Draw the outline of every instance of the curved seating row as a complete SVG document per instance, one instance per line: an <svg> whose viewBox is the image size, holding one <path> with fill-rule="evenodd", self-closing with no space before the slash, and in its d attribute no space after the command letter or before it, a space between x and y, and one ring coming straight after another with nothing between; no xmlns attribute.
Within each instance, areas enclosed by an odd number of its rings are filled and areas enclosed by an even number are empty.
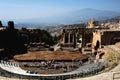
<svg viewBox="0 0 120 80"><path fill-rule="evenodd" d="M99 62L93 63L86 65L80 67L74 71L69 72L61 74L36 74L32 73L32 74L27 72L26 70L21 69L19 65L12 62L5 61L1 61L0 64L1 69L6 70L4 71L10 72L14 74L20 75L21 77L21 75L25 76L40 77L58 77L62 76L63 79L63 77L66 78L71 78L71 76L81 77L81 76L94 74L99 72L100 71L104 69L106 64L103 62Z"/></svg>
<svg viewBox="0 0 120 80"><path fill-rule="evenodd" d="M23 75L39 75L37 74L32 74L26 72L28 71L21 69L19 65L12 62L5 61L1 60L0 67L5 70L12 73Z"/></svg>

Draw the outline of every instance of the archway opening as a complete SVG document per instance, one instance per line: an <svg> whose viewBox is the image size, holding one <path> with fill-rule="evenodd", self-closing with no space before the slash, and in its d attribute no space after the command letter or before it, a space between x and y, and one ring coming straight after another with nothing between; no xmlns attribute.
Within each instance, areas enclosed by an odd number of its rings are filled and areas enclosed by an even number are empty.
<svg viewBox="0 0 120 80"><path fill-rule="evenodd" d="M95 50L97 50L100 46L100 42L98 40L96 43Z"/></svg>

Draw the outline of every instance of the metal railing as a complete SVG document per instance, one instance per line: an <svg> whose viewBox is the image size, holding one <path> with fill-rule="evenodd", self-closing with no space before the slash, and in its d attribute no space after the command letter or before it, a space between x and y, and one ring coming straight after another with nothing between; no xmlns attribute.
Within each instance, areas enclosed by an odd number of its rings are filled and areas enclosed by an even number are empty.
<svg viewBox="0 0 120 80"><path fill-rule="evenodd" d="M113 80L120 80L120 72L118 73L113 73Z"/></svg>

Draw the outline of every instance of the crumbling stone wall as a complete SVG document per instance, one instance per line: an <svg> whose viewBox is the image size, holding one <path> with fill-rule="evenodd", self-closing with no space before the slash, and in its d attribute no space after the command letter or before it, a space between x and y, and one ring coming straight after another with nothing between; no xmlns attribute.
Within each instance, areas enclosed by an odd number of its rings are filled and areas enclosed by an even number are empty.
<svg viewBox="0 0 120 80"><path fill-rule="evenodd" d="M104 31L101 37L101 43L102 45L106 45L115 44L115 43L120 41L120 31Z"/></svg>
<svg viewBox="0 0 120 80"><path fill-rule="evenodd" d="M0 54L0 59L2 55L2 57L5 56L11 56L15 54L20 54L18 53L22 54L20 53L26 53L27 51L26 45L25 47L22 37L22 35L21 37L18 33L18 29L14 29L14 22L13 21L9 21L8 24L8 28L7 26L4 30L0 30L0 48L3 49L4 49L4 50L3 54Z"/></svg>
<svg viewBox="0 0 120 80"><path fill-rule="evenodd" d="M93 28L94 26L95 19L93 18L91 18L88 23L87 29L88 28Z"/></svg>
<svg viewBox="0 0 120 80"><path fill-rule="evenodd" d="M84 39L85 35L84 36L85 30L84 32L85 28L79 28L71 29L73 28L69 29L63 29L62 37L61 38L61 42L60 42L63 46L76 47L77 47L77 43L82 43L81 47L82 45L83 47L83 45L85 41L84 42L85 37Z"/></svg>

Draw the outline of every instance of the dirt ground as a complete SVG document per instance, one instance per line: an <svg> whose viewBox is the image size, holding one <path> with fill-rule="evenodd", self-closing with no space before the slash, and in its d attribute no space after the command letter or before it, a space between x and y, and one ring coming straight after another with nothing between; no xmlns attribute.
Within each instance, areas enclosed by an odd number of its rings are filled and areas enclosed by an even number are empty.
<svg viewBox="0 0 120 80"><path fill-rule="evenodd" d="M24 60L22 61L27 60L77 60L75 59L80 60L88 58L88 56L84 54L80 54L79 52L75 52L63 51L54 51L56 52L50 51L36 51L34 52L29 52L25 54L17 55L14 56L14 60L19 60L17 61L22 60L20 61Z"/></svg>

